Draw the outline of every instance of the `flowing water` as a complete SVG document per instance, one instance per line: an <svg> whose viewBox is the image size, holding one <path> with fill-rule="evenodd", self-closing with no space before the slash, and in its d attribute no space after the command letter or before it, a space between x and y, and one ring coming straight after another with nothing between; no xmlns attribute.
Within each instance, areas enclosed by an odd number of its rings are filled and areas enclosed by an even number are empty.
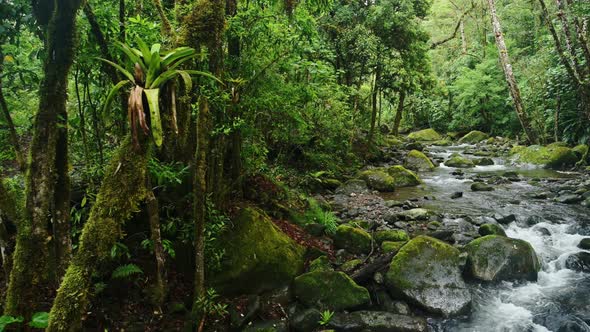
<svg viewBox="0 0 590 332"><path fill-rule="evenodd" d="M589 209L580 205L567 205L554 202L550 199L530 199L531 194L549 190L557 184L571 178L580 178L580 174L563 173L526 166L512 165L508 160L494 159L496 165L477 167L465 170L464 180L451 174L455 169L442 165L433 172L421 174L424 182L422 186L400 190L389 197L398 200L427 196L421 203L427 208L457 215L488 216L496 212L516 215L518 220L504 227L508 236L525 240L532 244L542 263L542 270L539 274L537 282L505 283L493 285L472 285L473 309L470 315L446 320L431 320L432 327L438 331L548 331L565 332L590 331L590 275L565 268L565 261L569 255L582 251L577 246L581 239L590 235L590 222ZM496 185L493 192L471 192L470 187L474 176L485 176L501 175L507 171L516 171L523 181ZM444 159L454 152L462 152L467 146L458 146L443 148L431 148L430 155ZM523 222L530 216L542 217L542 222L530 227ZM458 199L450 199L451 193L462 191L464 196ZM532 178L540 179L537 185L528 184Z"/></svg>

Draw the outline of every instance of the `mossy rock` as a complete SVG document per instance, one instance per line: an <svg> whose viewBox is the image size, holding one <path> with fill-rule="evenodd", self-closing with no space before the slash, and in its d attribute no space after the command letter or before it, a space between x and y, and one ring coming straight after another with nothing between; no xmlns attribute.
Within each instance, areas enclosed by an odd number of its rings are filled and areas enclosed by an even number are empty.
<svg viewBox="0 0 590 332"><path fill-rule="evenodd" d="M494 224L485 224L481 226L480 227L478 231L481 236L494 235L506 236L506 234L504 230L500 225Z"/></svg>
<svg viewBox="0 0 590 332"><path fill-rule="evenodd" d="M546 168L555 169L565 169L574 166L579 159L572 149L558 145L550 145L545 147L536 145L526 147L520 146L516 146L511 149L510 154L514 156L517 161L523 163L528 163L542 166Z"/></svg>
<svg viewBox="0 0 590 332"><path fill-rule="evenodd" d="M444 138L446 139L439 140L432 143L432 145L436 146L440 146L444 147L451 146L453 144L451 140L448 138Z"/></svg>
<svg viewBox="0 0 590 332"><path fill-rule="evenodd" d="M430 142L434 141L438 141L442 139L441 135L433 129L429 128L431 129L426 129L415 132L410 133L407 138L417 141L426 141Z"/></svg>
<svg viewBox="0 0 590 332"><path fill-rule="evenodd" d="M352 271L362 264L363 260L359 259L354 259L346 262L340 266L340 269L345 272L349 272Z"/></svg>
<svg viewBox="0 0 590 332"><path fill-rule="evenodd" d="M399 147L403 145L404 143L402 140L394 136L388 136L384 138L384 144L388 147Z"/></svg>
<svg viewBox="0 0 590 332"><path fill-rule="evenodd" d="M462 137L459 141L460 144L474 144L479 143L489 138L489 135L480 131L471 131L471 132Z"/></svg>
<svg viewBox="0 0 590 332"><path fill-rule="evenodd" d="M367 170L360 173L359 176L360 179L364 180L369 188L383 192L391 192L395 190L394 179L386 172L382 169L370 169L372 170Z"/></svg>
<svg viewBox="0 0 590 332"><path fill-rule="evenodd" d="M352 279L342 272L328 271L318 271L304 274L295 278L293 290L295 297L304 304L308 306L335 311L350 310L370 304L370 296L367 289L356 284Z"/></svg>
<svg viewBox="0 0 590 332"><path fill-rule="evenodd" d="M384 253L397 252L408 242L406 241L385 241L381 243L381 248Z"/></svg>
<svg viewBox="0 0 590 332"><path fill-rule="evenodd" d="M465 157L464 157L457 153L453 153L447 161L445 161L445 166L459 168L470 168L475 167L475 164L469 159Z"/></svg>
<svg viewBox="0 0 590 332"><path fill-rule="evenodd" d="M407 155L405 159L404 166L405 167L414 171L430 171L434 170L435 166L429 158L423 153L419 151L415 150L411 150Z"/></svg>
<svg viewBox="0 0 590 332"><path fill-rule="evenodd" d="M371 252L371 247L372 239L370 234L364 230L360 228L343 225L339 225L333 237L334 241L334 245L338 248L345 249L351 253L356 254L365 254Z"/></svg>
<svg viewBox="0 0 590 332"><path fill-rule="evenodd" d="M305 249L296 243L279 229L264 212L251 208L244 208L233 223L233 227L221 237L221 241L224 245L225 253L222 260L220 272L212 273L213 286L225 294L252 294L276 288L290 283L294 277L303 272Z"/></svg>
<svg viewBox="0 0 590 332"><path fill-rule="evenodd" d="M490 235L474 240L464 247L468 255L466 270L467 274L475 279L492 282L519 280L523 280L536 281L540 265L538 258L533 248L528 242L518 239L514 239L499 235Z"/></svg>
<svg viewBox="0 0 590 332"><path fill-rule="evenodd" d="M393 178L395 187L408 187L420 185L421 181L416 173L413 172L400 165L395 165L397 166L392 166L386 169L387 174L388 174Z"/></svg>
<svg viewBox="0 0 590 332"><path fill-rule="evenodd" d="M317 258L310 262L309 269L307 269L311 272L318 271L332 271L334 270L331 265L327 256L324 255Z"/></svg>
<svg viewBox="0 0 590 332"><path fill-rule="evenodd" d="M389 270L385 277L386 286L391 293L401 296L430 313L442 315L446 317L461 313L467 310L471 302L471 295L462 277L461 259L459 250L439 240L425 236L418 236L403 246L391 262Z"/></svg>
<svg viewBox="0 0 590 332"><path fill-rule="evenodd" d="M575 146L572 150L578 157L579 160L582 160L584 158L586 158L587 160L588 156L589 146L585 144L582 144Z"/></svg>
<svg viewBox="0 0 590 332"><path fill-rule="evenodd" d="M407 233L403 230L380 230L382 231L377 231L374 236L375 241L379 244L380 244L385 241L392 241L397 242L402 241L404 242L409 240L409 237Z"/></svg>
<svg viewBox="0 0 590 332"><path fill-rule="evenodd" d="M491 186L485 183L481 182L474 182L471 186L471 190L475 192L485 192L494 191L494 188Z"/></svg>

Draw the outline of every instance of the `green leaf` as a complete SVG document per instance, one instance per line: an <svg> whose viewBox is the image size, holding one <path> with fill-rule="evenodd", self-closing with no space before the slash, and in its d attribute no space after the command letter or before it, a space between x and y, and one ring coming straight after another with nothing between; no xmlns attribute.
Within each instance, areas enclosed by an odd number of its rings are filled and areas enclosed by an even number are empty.
<svg viewBox="0 0 590 332"><path fill-rule="evenodd" d="M152 135L156 144L156 146L161 147L163 140L163 134L161 121L159 107L159 89L157 88L155 89L145 89L144 92L146 96L150 110L151 128Z"/></svg>
<svg viewBox="0 0 590 332"><path fill-rule="evenodd" d="M127 264L117 267L112 273L111 278L114 279L123 279L131 276L137 274L143 274L143 271L137 265L133 264Z"/></svg>
<svg viewBox="0 0 590 332"><path fill-rule="evenodd" d="M125 76L130 80L133 82L134 81L134 77L130 72L126 70L121 66L111 61L101 58L96 58L104 62L109 64L118 70Z"/></svg>
<svg viewBox="0 0 590 332"><path fill-rule="evenodd" d="M107 112L115 96L119 91L123 87L128 84L132 84L132 81L128 80L123 80L125 81L121 81L114 86L109 93L105 101L105 103L103 109L104 112Z"/></svg>
<svg viewBox="0 0 590 332"><path fill-rule="evenodd" d="M151 62L148 66L148 71L146 79L145 88L150 87L152 83L156 78L158 75L160 71L160 61L161 59L159 53L152 53L151 55L152 57ZM155 49L159 49L159 47Z"/></svg>
<svg viewBox="0 0 590 332"><path fill-rule="evenodd" d="M49 313L47 312L38 312L34 313L28 325L34 328L44 329L48 327Z"/></svg>
<svg viewBox="0 0 590 332"><path fill-rule="evenodd" d="M150 67L151 61L151 54L150 50L145 42L138 36L136 39L136 41L138 45L138 47L141 52L143 56L146 67Z"/></svg>
<svg viewBox="0 0 590 332"><path fill-rule="evenodd" d="M162 58L162 65L165 67L172 66L175 61L178 60L183 62L196 56L196 52L194 49L186 47L181 47L174 50ZM173 65L177 68L177 63Z"/></svg>
<svg viewBox="0 0 590 332"><path fill-rule="evenodd" d="M20 316L19 317L15 317L11 316L3 315L4 316L0 316L0 332L3 332L7 325L13 324L16 323L22 323L24 320L24 318Z"/></svg>
<svg viewBox="0 0 590 332"><path fill-rule="evenodd" d="M193 70L187 70L184 72L186 72L192 76L196 75L203 76L210 78L216 81L222 85L224 85L224 84L220 79L213 75L209 73L201 71Z"/></svg>
<svg viewBox="0 0 590 332"><path fill-rule="evenodd" d="M126 54L133 64L138 63L141 67L144 72L144 73L148 71L145 64L141 56L141 51L132 48L125 44L121 42L117 42L116 46L124 53Z"/></svg>
<svg viewBox="0 0 590 332"><path fill-rule="evenodd" d="M184 82L186 89L187 93L191 91L192 89L192 79L190 75L185 71L179 70L178 73L182 78Z"/></svg>
<svg viewBox="0 0 590 332"><path fill-rule="evenodd" d="M160 88L169 80L179 75L178 70L168 70L158 75L160 76L156 77L149 87L151 89Z"/></svg>
<svg viewBox="0 0 590 332"><path fill-rule="evenodd" d="M87 197L85 196L84 196L81 203L81 207L84 207L86 205L87 201Z"/></svg>

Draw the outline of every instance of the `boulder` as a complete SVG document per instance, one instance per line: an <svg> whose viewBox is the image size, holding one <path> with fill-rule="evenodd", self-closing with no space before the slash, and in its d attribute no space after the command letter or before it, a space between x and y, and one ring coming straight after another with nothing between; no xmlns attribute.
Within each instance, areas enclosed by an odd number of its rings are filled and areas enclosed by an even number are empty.
<svg viewBox="0 0 590 332"><path fill-rule="evenodd" d="M381 244L381 248L384 253L398 252L407 242L408 241L385 241Z"/></svg>
<svg viewBox="0 0 590 332"><path fill-rule="evenodd" d="M517 220L517 218L515 214L510 214L496 213L493 215L493 219L495 219L498 223L507 225L508 224Z"/></svg>
<svg viewBox="0 0 590 332"><path fill-rule="evenodd" d="M453 144L451 140L448 138L444 138L446 139L439 140L432 143L432 145L437 146L442 146L446 147L447 146L451 146Z"/></svg>
<svg viewBox="0 0 590 332"><path fill-rule="evenodd" d="M478 166L490 166L495 164L493 160L493 159L485 157L483 158L481 158L473 160L473 163Z"/></svg>
<svg viewBox="0 0 590 332"><path fill-rule="evenodd" d="M212 277L214 287L224 294L251 294L273 289L291 282L293 278L303 271L305 249L296 243L279 229L264 212L251 208L245 208L235 220L231 229L221 236L221 240L224 245L225 253L221 262L220 272L214 273Z"/></svg>
<svg viewBox="0 0 590 332"><path fill-rule="evenodd" d="M510 155L514 156L515 160L522 163L528 163L542 166L546 168L555 169L565 169L574 166L579 159L577 155L569 148L557 145L550 145L545 147L537 145L533 145L528 147L520 146L516 146L511 149Z"/></svg>
<svg viewBox="0 0 590 332"><path fill-rule="evenodd" d="M429 158L423 153L419 151L415 150L411 150L407 155L405 159L404 165L405 167L414 171L430 171L434 170L435 166Z"/></svg>
<svg viewBox="0 0 590 332"><path fill-rule="evenodd" d="M333 237L334 241L334 245L338 248L345 249L349 252L355 254L365 254L371 252L371 245L372 239L370 234L361 228L353 227L346 225L339 225Z"/></svg>
<svg viewBox="0 0 590 332"><path fill-rule="evenodd" d="M590 250L590 238L583 238L578 245L579 248L586 250Z"/></svg>
<svg viewBox="0 0 590 332"><path fill-rule="evenodd" d="M540 264L536 254L533 248L528 242L518 239L514 239L499 235L488 235L470 242L464 249L468 254L466 270L468 275L476 279L484 281L495 282L501 281L524 280L536 281L538 272L540 269Z"/></svg>
<svg viewBox="0 0 590 332"><path fill-rule="evenodd" d="M333 271L333 269L329 261L327 256L323 255L311 261L308 269L310 272L319 271Z"/></svg>
<svg viewBox="0 0 590 332"><path fill-rule="evenodd" d="M445 166L459 168L471 168L475 166L473 162L469 159L464 157L457 153L453 153L447 161L445 161Z"/></svg>
<svg viewBox="0 0 590 332"><path fill-rule="evenodd" d="M342 272L328 271L321 272L319 271L307 273L295 278L293 289L295 297L304 304L310 307L315 307L328 309L334 311L350 310L370 304L370 296L367 289L356 284L352 279Z"/></svg>
<svg viewBox="0 0 590 332"><path fill-rule="evenodd" d="M408 138L417 141L426 141L430 142L437 141L442 139L441 135L433 129L424 129L426 130L422 130L415 132L413 132L408 135Z"/></svg>
<svg viewBox="0 0 590 332"><path fill-rule="evenodd" d="M417 175L413 172L400 165L395 165L397 166L392 166L386 169L387 174L389 174L393 179L393 183L394 187L407 187L416 186L422 183Z"/></svg>
<svg viewBox="0 0 590 332"><path fill-rule="evenodd" d="M571 150L578 156L579 161L580 160L583 158L587 158L588 154L589 146L585 144L581 144L576 146Z"/></svg>
<svg viewBox="0 0 590 332"><path fill-rule="evenodd" d="M368 187L372 189L384 192L391 192L395 190L394 179L387 173L381 169L372 169L370 170L363 171L359 174L359 178L365 181Z"/></svg>
<svg viewBox="0 0 590 332"><path fill-rule="evenodd" d="M416 208L404 211L399 215L402 217L406 220L427 220L430 218L431 212L425 209L421 208Z"/></svg>
<svg viewBox="0 0 590 332"><path fill-rule="evenodd" d="M475 144L488 139L489 135L480 131L471 131L460 139L459 142L461 144Z"/></svg>
<svg viewBox="0 0 590 332"><path fill-rule="evenodd" d="M581 272L590 273L590 253L586 252L579 252L569 256L566 260L565 264L566 268L577 271Z"/></svg>
<svg viewBox="0 0 590 332"><path fill-rule="evenodd" d="M298 332L305 332L314 331L319 325L322 315L320 311L314 308L311 308L298 312L290 318L290 326L293 331Z"/></svg>
<svg viewBox="0 0 590 332"><path fill-rule="evenodd" d="M451 199L457 199L463 197L463 192L454 192L451 196L450 195Z"/></svg>
<svg viewBox="0 0 590 332"><path fill-rule="evenodd" d="M485 183L481 182L474 182L471 186L471 190L475 192L489 191L493 191L494 189L493 187Z"/></svg>
<svg viewBox="0 0 590 332"><path fill-rule="evenodd" d="M345 272L350 272L354 270L363 263L363 260L359 259L353 259L346 262L340 266L340 270L344 271Z"/></svg>
<svg viewBox="0 0 590 332"><path fill-rule="evenodd" d="M439 314L447 317L464 312L469 306L471 302L471 294L462 277L460 251L455 248L439 240L425 236L418 236L403 246L391 262L389 270L385 277L386 286L391 293L404 297L409 301L429 312L435 314Z"/></svg>
<svg viewBox="0 0 590 332"><path fill-rule="evenodd" d="M557 197L554 200L559 203L566 204L574 204L582 202L585 199L581 196L576 194L565 194Z"/></svg>
<svg viewBox="0 0 590 332"><path fill-rule="evenodd" d="M345 314L336 313L328 325L328 327L341 332L358 332L362 331L383 332L395 331L410 332L424 332L428 331L428 326L426 320L420 317L414 317L387 312L371 311L359 311Z"/></svg>
<svg viewBox="0 0 590 332"><path fill-rule="evenodd" d="M380 230L382 231L378 231L374 234L374 238L377 243L380 244L385 241L392 241L397 242L401 241L404 242L409 240L409 237L407 233L403 230Z"/></svg>
<svg viewBox="0 0 590 332"><path fill-rule="evenodd" d="M506 236L506 234L504 230L500 225L495 224L491 224L487 223L489 224L484 224L479 228L478 232L481 236L494 235Z"/></svg>

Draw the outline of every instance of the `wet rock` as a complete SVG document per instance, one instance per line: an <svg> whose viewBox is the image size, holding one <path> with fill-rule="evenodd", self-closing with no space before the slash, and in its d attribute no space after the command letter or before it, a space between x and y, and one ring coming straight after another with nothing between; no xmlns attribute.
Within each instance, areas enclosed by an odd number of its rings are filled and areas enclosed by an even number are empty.
<svg viewBox="0 0 590 332"><path fill-rule="evenodd" d="M583 201L583 197L579 195L575 194L565 194L555 198L555 201L559 203L566 204L575 204Z"/></svg>
<svg viewBox="0 0 590 332"><path fill-rule="evenodd" d="M508 224L517 220L516 215L512 214L505 214L497 213L493 215L493 217L498 223L503 224Z"/></svg>
<svg viewBox="0 0 590 332"><path fill-rule="evenodd" d="M518 161L524 163L529 163L542 166L546 168L555 169L565 169L574 166L578 160L578 158L574 152L569 148L553 144L545 147L537 145L527 146L529 147L520 146L516 146L510 150L510 154Z"/></svg>
<svg viewBox="0 0 590 332"><path fill-rule="evenodd" d="M585 323L574 321L569 321L560 325L559 330L558 328L557 332L587 332L588 330Z"/></svg>
<svg viewBox="0 0 590 332"><path fill-rule="evenodd" d="M371 248L371 244L372 240L371 235L364 230L360 228L343 225L339 225L333 237L335 247L339 248L344 249L352 253L359 254L365 254L370 252Z"/></svg>
<svg viewBox="0 0 590 332"><path fill-rule="evenodd" d="M336 313L328 325L331 328L343 332L354 332L369 331L378 332L393 331L416 332L424 332L428 331L428 326L426 320L420 317L413 317L386 312L370 311L359 311L346 314Z"/></svg>
<svg viewBox="0 0 590 332"><path fill-rule="evenodd" d="M471 190L475 192L489 191L493 191L494 189L493 187L489 185L482 182L474 182L471 186Z"/></svg>
<svg viewBox="0 0 590 332"><path fill-rule="evenodd" d="M368 187L375 190L383 192L391 192L395 190L394 179L388 173L381 169L372 169L370 170L363 171L359 174L359 178L365 181Z"/></svg>
<svg viewBox="0 0 590 332"><path fill-rule="evenodd" d="M402 242L408 241L409 237L407 233L403 230L383 230L375 232L374 237L376 243L380 244L385 241Z"/></svg>
<svg viewBox="0 0 590 332"><path fill-rule="evenodd" d="M523 240L509 238L504 236L494 235L488 235L473 241L465 247L465 251L469 254L466 269L468 275L478 280L494 282L508 280L525 280L536 281L538 272L540 268L540 263L534 250L530 244Z"/></svg>
<svg viewBox="0 0 590 332"><path fill-rule="evenodd" d="M456 170L455 170L450 174L457 176L463 176L465 174L462 170L458 169Z"/></svg>
<svg viewBox="0 0 590 332"><path fill-rule="evenodd" d="M306 332L313 331L319 326L319 322L322 316L320 311L313 308L311 308L298 312L290 318L290 326L293 331L300 332Z"/></svg>
<svg viewBox="0 0 590 332"><path fill-rule="evenodd" d="M431 213L427 210L422 208L415 208L403 212L399 215L404 216L405 220L428 220Z"/></svg>
<svg viewBox="0 0 590 332"><path fill-rule="evenodd" d="M530 198L537 199L547 199L549 195L548 193L544 192L536 192L538 193L533 193L526 195L529 196Z"/></svg>
<svg viewBox="0 0 590 332"><path fill-rule="evenodd" d="M432 230L436 230L440 228L441 226L440 222L436 221L432 221L427 224L427 229Z"/></svg>
<svg viewBox="0 0 590 332"><path fill-rule="evenodd" d="M494 224L485 224L480 227L478 231L481 236L493 235L497 235L506 236L506 234L504 230L500 225Z"/></svg>
<svg viewBox="0 0 590 332"><path fill-rule="evenodd" d="M422 183L418 176L413 172L399 165L395 165L397 166L392 166L386 169L387 174L389 174L393 179L393 185L396 187L407 187L416 186Z"/></svg>
<svg viewBox="0 0 590 332"><path fill-rule="evenodd" d="M454 231L448 230L436 230L438 231L429 232L428 235L429 236L442 241L453 244L455 243L454 235Z"/></svg>
<svg viewBox="0 0 590 332"><path fill-rule="evenodd" d="M586 250L590 250L590 238L583 238L578 245L579 248Z"/></svg>
<svg viewBox="0 0 590 332"><path fill-rule="evenodd" d="M518 178L519 176L517 172L513 171L507 171L503 173L502 176L508 178Z"/></svg>
<svg viewBox="0 0 590 332"><path fill-rule="evenodd" d="M473 162L469 159L464 157L457 153L453 153L450 157L445 163L445 165L449 167L462 168L471 168L475 166Z"/></svg>
<svg viewBox="0 0 590 332"><path fill-rule="evenodd" d="M448 317L465 311L471 303L471 294L462 278L460 253L457 249L443 242L427 236L418 236L406 244L393 259L387 272L385 281L389 291L393 294L401 295L430 313L438 314Z"/></svg>
<svg viewBox="0 0 590 332"><path fill-rule="evenodd" d="M415 132L409 133L408 138L413 140L416 141L425 141L430 142L437 141L442 139L441 135L433 129L429 128L430 129L426 129Z"/></svg>
<svg viewBox="0 0 590 332"><path fill-rule="evenodd" d="M406 150L414 150L423 151L424 147L420 142L411 142L404 144L403 148Z"/></svg>
<svg viewBox="0 0 590 332"><path fill-rule="evenodd" d="M383 311L401 315L410 315L411 313L410 306L409 308L408 304L402 301L393 300L389 294L386 291L383 290L376 292L377 302Z"/></svg>
<svg viewBox="0 0 590 332"><path fill-rule="evenodd" d="M451 146L453 143L450 139L446 138L441 140L433 142L432 145L437 146Z"/></svg>
<svg viewBox="0 0 590 332"><path fill-rule="evenodd" d="M419 151L415 150L411 150L407 155L404 162L404 167L414 171L430 171L434 170L435 166L432 162L426 155Z"/></svg>
<svg viewBox="0 0 590 332"><path fill-rule="evenodd" d="M534 230L543 236L551 236L551 233L547 228L543 227L539 227Z"/></svg>
<svg viewBox="0 0 590 332"><path fill-rule="evenodd" d="M463 197L463 192L455 192L451 195L451 199L457 199Z"/></svg>
<svg viewBox="0 0 590 332"><path fill-rule="evenodd" d="M471 132L462 137L459 141L460 144L475 144L483 141L488 139L489 135L480 131L471 131Z"/></svg>
<svg viewBox="0 0 590 332"><path fill-rule="evenodd" d="M293 291L296 298L307 306L313 307L326 308L335 311L348 310L361 307L370 303L370 297L367 289L358 285L343 272L338 272L331 271L327 272L313 272L307 273L295 278Z"/></svg>
<svg viewBox="0 0 590 332"><path fill-rule="evenodd" d="M399 201L393 200L388 200L386 201L385 202L385 206L389 208L399 207L403 206L404 203Z"/></svg>
<svg viewBox="0 0 590 332"><path fill-rule="evenodd" d="M490 158L479 158L481 159L477 159L473 160L473 163L478 166L490 166L495 164L494 161Z"/></svg>
<svg viewBox="0 0 590 332"><path fill-rule="evenodd" d="M590 273L590 253L586 252L580 252L571 255L567 258L565 264L566 268L577 271L582 272Z"/></svg>
<svg viewBox="0 0 590 332"><path fill-rule="evenodd" d="M533 215L531 215L526 219L525 224L530 227L543 222L545 221L541 216Z"/></svg>

